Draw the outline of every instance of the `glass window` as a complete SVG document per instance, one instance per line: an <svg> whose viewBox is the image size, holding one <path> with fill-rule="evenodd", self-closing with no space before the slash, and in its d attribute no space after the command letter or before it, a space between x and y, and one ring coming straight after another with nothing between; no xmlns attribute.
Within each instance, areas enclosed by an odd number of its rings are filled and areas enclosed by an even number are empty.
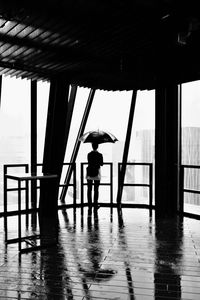
<svg viewBox="0 0 200 300"><path fill-rule="evenodd" d="M115 143L100 144L98 150L103 154L104 162L113 162L113 200L116 201L118 182L118 163L122 161L125 140L132 94L132 91L126 92L111 92L96 90L93 102L86 127L85 132L92 130L105 130L111 132L117 137L118 141ZM154 162L154 142L155 120L155 95L154 91L138 92L136 108L133 123L131 142L128 160L130 162L136 161L143 162ZM77 94L69 139L65 159L67 163L70 159L86 103L90 90L79 88ZM80 172L79 168L81 162L87 162L87 155L91 150L91 144L81 143L77 159L76 158L77 170L77 202L80 202ZM123 202L132 199L131 203L146 203L149 198L149 193L148 188L138 188L140 191L137 198L133 200L133 197L129 197L132 193L134 187L130 187L130 191L127 195L126 188L123 197ZM108 186L100 186L99 202L110 202L110 192ZM148 167L137 168L137 174L145 184L148 179ZM102 175L102 182L109 182L109 166L104 166L101 171ZM67 204L73 202L73 191L70 187L66 199ZM86 186L84 192L84 201L86 201Z"/></svg>
<svg viewBox="0 0 200 300"><path fill-rule="evenodd" d="M133 122L132 132L129 151L128 160L129 163L153 163L154 167L155 145L155 90L149 91L139 91L137 95L136 104ZM127 202L133 204L149 204L149 188L145 186L135 187L128 186L124 188L123 202ZM149 184L149 166L144 165L128 165L125 181L126 183L143 184Z"/></svg>
<svg viewBox="0 0 200 300"><path fill-rule="evenodd" d="M112 92L97 90L95 93L94 98L88 119L85 130L85 132L92 130L105 130L110 132L117 137L118 141L114 144L110 143L99 145L99 151L103 154L104 162L113 162L113 180L114 186L113 191L115 192L114 199L115 200L117 188L117 164L122 158L124 141L125 139L128 116L132 92ZM78 88L78 89L72 121L67 149L65 159L67 163L70 159L83 114L90 90L83 88ZM81 143L78 155L76 160L77 168L77 202L80 202L80 162L87 162L87 155L91 150L91 144ZM99 202L110 202L110 195L109 188L101 185L100 190ZM110 177L109 167L105 165L102 168L102 182L109 182L109 175ZM69 188L68 196L72 197L70 198L66 198L66 202L68 203L72 202L73 193L72 192L72 188ZM86 192L84 194L86 197ZM84 201L86 201L85 197Z"/></svg>
<svg viewBox="0 0 200 300"><path fill-rule="evenodd" d="M0 159L1 166L0 167L0 181L1 179L0 186L0 211L4 210L3 209L3 164L16 164L29 163L30 159L30 81L26 80L17 79L3 76L2 81L1 107L0 110ZM9 205L14 205L16 201L16 193L10 193L9 198ZM20 169L16 169L11 172L16 172Z"/></svg>
<svg viewBox="0 0 200 300"><path fill-rule="evenodd" d="M48 109L49 92L49 88L50 84L46 82L38 82L37 85L37 159L38 163L42 163L43 159L43 154L45 138L46 126L47 115Z"/></svg>
<svg viewBox="0 0 200 300"><path fill-rule="evenodd" d="M200 81L196 81L188 83L182 85L182 165L190 165L200 166L200 117L199 119L200 111ZM200 190L200 169L190 168L184 168L184 188L190 190ZM192 213L200 215L200 194L196 194L188 191L189 192L184 192L184 212Z"/></svg>

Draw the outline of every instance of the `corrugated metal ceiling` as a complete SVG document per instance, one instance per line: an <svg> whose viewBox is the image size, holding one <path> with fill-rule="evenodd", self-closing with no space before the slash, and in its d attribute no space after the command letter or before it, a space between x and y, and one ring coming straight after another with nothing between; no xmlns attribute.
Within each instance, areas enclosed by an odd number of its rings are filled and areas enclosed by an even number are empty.
<svg viewBox="0 0 200 300"><path fill-rule="evenodd" d="M200 44L199 39L200 35L199 16L194 1L187 2L181 1L129 1L100 1L96 0L90 1L83 0L65 1L60 0L54 1L20 1L9 0L0 2L0 74L36 80L48 80L56 76L65 76L71 83L84 86L110 90L149 89L153 88L164 80L174 80L178 83L200 78L200 63L199 56Z"/></svg>

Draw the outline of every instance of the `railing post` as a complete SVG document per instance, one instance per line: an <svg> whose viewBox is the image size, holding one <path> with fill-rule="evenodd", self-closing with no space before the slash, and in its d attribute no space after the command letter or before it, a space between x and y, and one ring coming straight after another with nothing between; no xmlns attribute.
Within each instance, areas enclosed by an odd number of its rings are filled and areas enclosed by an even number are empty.
<svg viewBox="0 0 200 300"><path fill-rule="evenodd" d="M118 191L121 187L121 175L120 177L121 172L120 171L121 163L118 163ZM121 197L117 199L117 200L120 202L116 204L121 205ZM121 191L120 192L121 194Z"/></svg>
<svg viewBox="0 0 200 300"><path fill-rule="evenodd" d="M4 223L5 237L5 241L7 241L7 229L8 231L7 224L7 179L5 175L7 174L7 166L4 165L3 169L4 171Z"/></svg>
<svg viewBox="0 0 200 300"><path fill-rule="evenodd" d="M84 185L83 170L83 165L85 164L81 163L81 206L83 206L84 202L84 198L83 200L84 196Z"/></svg>
<svg viewBox="0 0 200 300"><path fill-rule="evenodd" d="M36 209L37 207L37 180L35 183L31 182L31 197L32 207L30 207ZM26 207L26 211L28 211L29 207L29 183L27 180L25 183L25 199ZM29 172L29 168L27 163L25 166L25 173L28 173ZM34 202L34 206L33 204ZM32 201L33 200L35 201Z"/></svg>
<svg viewBox="0 0 200 300"><path fill-rule="evenodd" d="M74 202L74 206L76 206L76 194L77 196L76 189L77 188L76 181L76 163L73 163L73 171L74 169L73 178L73 188L74 186L73 192L74 200L73 198Z"/></svg>
<svg viewBox="0 0 200 300"><path fill-rule="evenodd" d="M19 213L18 218L18 250L21 251L21 182L22 181L18 180L18 215Z"/></svg>
<svg viewBox="0 0 200 300"><path fill-rule="evenodd" d="M180 197L179 200L179 212L183 213L184 207L184 166L182 165L180 165L180 177L179 192Z"/></svg>
<svg viewBox="0 0 200 300"><path fill-rule="evenodd" d="M112 206L113 204L113 163L110 163L110 199L111 197L110 202Z"/></svg>
<svg viewBox="0 0 200 300"><path fill-rule="evenodd" d="M150 208L152 208L153 200L153 168L152 164L153 163L149 164L149 185L150 183L149 190L149 202Z"/></svg>

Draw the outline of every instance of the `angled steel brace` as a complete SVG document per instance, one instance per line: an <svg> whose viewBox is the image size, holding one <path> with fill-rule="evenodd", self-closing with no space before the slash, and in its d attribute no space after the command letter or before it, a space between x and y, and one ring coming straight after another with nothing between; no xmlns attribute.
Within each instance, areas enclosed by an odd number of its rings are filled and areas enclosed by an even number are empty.
<svg viewBox="0 0 200 300"><path fill-rule="evenodd" d="M132 96L131 104L130 108L129 117L127 128L126 138L124 148L122 163L122 165L118 175L119 177L119 183L117 195L117 204L120 205L121 205L121 199L123 190L124 178L125 178L126 166L128 155L129 148L131 135L132 129L132 125L134 116L135 106L136 102L137 90L134 90Z"/></svg>
<svg viewBox="0 0 200 300"><path fill-rule="evenodd" d="M63 204L65 200L64 201L67 191L69 182L70 182L72 171L72 166L71 164L74 164L79 150L80 144L81 143L79 139L83 134L84 132L87 121L91 107L93 100L95 92L95 90L93 89L91 89L85 109L82 120L77 137L72 155L70 160L70 164L68 168L68 169L64 182L65 185L62 190L60 197L60 200Z"/></svg>
<svg viewBox="0 0 200 300"><path fill-rule="evenodd" d="M71 88L70 96L69 98L68 105L68 109L66 121L65 128L65 134L66 148L67 146L68 139L71 123L74 107L76 96L77 91L77 87L76 85L72 85Z"/></svg>

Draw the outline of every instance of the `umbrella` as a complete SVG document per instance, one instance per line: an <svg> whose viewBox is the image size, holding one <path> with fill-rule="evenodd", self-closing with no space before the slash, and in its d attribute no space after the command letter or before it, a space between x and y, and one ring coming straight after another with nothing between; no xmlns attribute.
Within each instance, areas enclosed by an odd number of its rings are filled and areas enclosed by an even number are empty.
<svg viewBox="0 0 200 300"><path fill-rule="evenodd" d="M98 130L96 131L90 131L84 134L80 137L80 141L82 141L84 143L95 143L99 144L104 143L114 143L119 140L112 134L106 131L102 131Z"/></svg>

